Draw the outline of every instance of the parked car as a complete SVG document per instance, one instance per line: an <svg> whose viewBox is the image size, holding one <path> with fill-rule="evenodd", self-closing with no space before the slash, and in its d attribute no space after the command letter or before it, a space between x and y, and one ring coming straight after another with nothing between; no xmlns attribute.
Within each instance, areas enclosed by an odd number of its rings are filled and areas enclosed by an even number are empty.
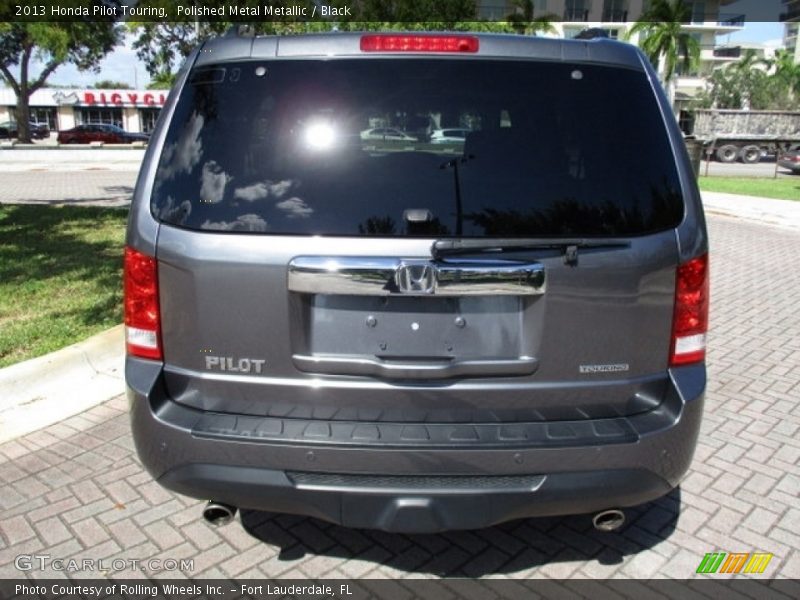
<svg viewBox="0 0 800 600"><path fill-rule="evenodd" d="M49 126L45 123L36 123L30 122L31 134L34 139L44 139L49 138L51 132Z"/></svg>
<svg viewBox="0 0 800 600"><path fill-rule="evenodd" d="M417 532L478 528L526 517L589 513L598 530L614 530L624 523L624 510L669 494L688 470L700 429L706 378L705 358L709 297L708 241L701 199L680 131L650 61L635 46L614 41L417 33L337 33L279 38L239 40L234 36L208 40L189 57L155 132L162 143L145 156L131 204L125 253L126 384L134 442L141 462L159 484L189 497L211 499L203 514L214 525L233 519L238 507L312 516L351 527ZM321 127L311 118L324 113L326 129L346 131L392 114L404 119L420 110L477 123L464 144L462 159L445 160L423 143L401 152L365 152L359 136L343 136L340 144L309 144L301 128ZM363 138L406 135L387 128L365 130ZM269 73L269 103L264 99L264 74Z"/></svg>
<svg viewBox="0 0 800 600"><path fill-rule="evenodd" d="M44 139L50 136L50 130L47 124L41 124L33 122L29 122L29 131L32 139ZM0 139L18 138L18 127L16 122L7 121L0 124Z"/></svg>
<svg viewBox="0 0 800 600"><path fill-rule="evenodd" d="M124 144L139 141L147 142L149 139L149 134L128 132L117 126L108 124L83 124L67 130L60 131L57 138L59 143L64 144L87 144L93 142L102 142L112 144Z"/></svg>
<svg viewBox="0 0 800 600"><path fill-rule="evenodd" d="M463 143L471 130L464 128L448 128L444 129L437 129L432 132L430 141L433 143Z"/></svg>
<svg viewBox="0 0 800 600"><path fill-rule="evenodd" d="M360 136L362 140L373 141L403 141L416 142L417 138L413 137L398 129L387 127L383 127L379 128L373 128L361 131Z"/></svg>
<svg viewBox="0 0 800 600"><path fill-rule="evenodd" d="M794 151L787 152L779 156L778 161L778 165L782 167L790 170L794 173L800 173L800 150L792 150Z"/></svg>

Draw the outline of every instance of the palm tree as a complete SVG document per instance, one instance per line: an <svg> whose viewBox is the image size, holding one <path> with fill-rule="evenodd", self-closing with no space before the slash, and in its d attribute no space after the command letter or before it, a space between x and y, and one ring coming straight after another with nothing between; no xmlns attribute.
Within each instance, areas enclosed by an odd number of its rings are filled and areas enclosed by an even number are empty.
<svg viewBox="0 0 800 600"><path fill-rule="evenodd" d="M177 75L167 70L161 70L152 77L150 82L147 86L148 89L168 89L173 86Z"/></svg>
<svg viewBox="0 0 800 600"><path fill-rule="evenodd" d="M780 84L785 88L789 98L792 101L800 99L800 63L795 63L793 52L784 49L775 51L774 58L764 61L768 69Z"/></svg>
<svg viewBox="0 0 800 600"><path fill-rule="evenodd" d="M681 28L683 24L691 21L691 7L683 0L655 0L628 32L628 39L635 34L640 34L639 44L644 52L655 66L667 90L670 102L674 102L674 88L673 79L678 63L684 70L688 70L699 61L700 51L699 43Z"/></svg>
<svg viewBox="0 0 800 600"><path fill-rule="evenodd" d="M512 0L515 11L506 17L511 26L518 34L527 35L535 35L539 32L546 33L557 33L556 29L553 25L553 21L559 20L557 16L551 13L535 17L534 0Z"/></svg>
<svg viewBox="0 0 800 600"><path fill-rule="evenodd" d="M695 105L699 108L718 108L762 110L797 110L800 106L800 66L794 63L793 54L778 50L774 57L768 59L759 57L755 50L746 49L737 62L716 68L709 79L709 88L697 97Z"/></svg>
<svg viewBox="0 0 800 600"><path fill-rule="evenodd" d="M736 108L750 109L753 98L753 95L764 76L764 71L759 67L768 66L767 61L759 57L754 49L746 49L737 62L727 67L736 85L741 91L741 106Z"/></svg>

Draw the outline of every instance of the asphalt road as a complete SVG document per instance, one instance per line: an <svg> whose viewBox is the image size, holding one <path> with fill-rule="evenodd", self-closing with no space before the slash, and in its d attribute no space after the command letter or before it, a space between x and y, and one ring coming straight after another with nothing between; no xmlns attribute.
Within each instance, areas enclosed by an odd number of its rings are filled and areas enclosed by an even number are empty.
<svg viewBox="0 0 800 600"><path fill-rule="evenodd" d="M732 163L722 163L714 161L707 162L702 161L700 171L701 175L706 175L706 166L708 166L708 176L715 176L757 177L773 177L776 172L776 163L764 161L754 164L746 164L738 162ZM792 174L788 169L777 167L777 177L794 177L800 179L800 176Z"/></svg>
<svg viewBox="0 0 800 600"><path fill-rule="evenodd" d="M343 528L310 518L245 511L233 524L215 530L200 519L202 503L163 490L142 468L133 449L125 398L121 396L52 426L0 445L0 578L65 576L64 571L21 572L15 565L16 556L32 554L69 559L185 559L193 562L181 571L114 571L109 576L125 577L160 574L198 577L385 578L425 577L566 578L692 578L706 552L766 552L774 555L762 577L800 578L800 384L800 321L797 316L797 299L800 295L800 233L710 214L712 299L708 386L704 421L691 471L678 489L658 501L627 511L628 523L621 531L610 534L594 531L587 516L521 520L482 530L434 535L399 535Z"/></svg>

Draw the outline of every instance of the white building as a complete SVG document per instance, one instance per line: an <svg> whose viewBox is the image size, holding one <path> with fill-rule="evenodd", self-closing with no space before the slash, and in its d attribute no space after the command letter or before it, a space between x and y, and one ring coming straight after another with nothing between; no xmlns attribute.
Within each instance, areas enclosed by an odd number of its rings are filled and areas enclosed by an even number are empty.
<svg viewBox="0 0 800 600"><path fill-rule="evenodd" d="M153 128L159 113L166 99L169 90L116 90L56 88L43 88L33 93L30 98L30 120L39 123L46 123L52 131L66 130L83 123L99 123L114 124L130 132L140 132L149 133ZM10 87L0 88L0 122L9 121L16 121L16 96Z"/></svg>
<svg viewBox="0 0 800 600"><path fill-rule="evenodd" d="M781 15L781 20L785 22L784 29L784 48L790 51L794 54L795 63L800 63L800 0L782 0L785 5L784 11Z"/></svg>

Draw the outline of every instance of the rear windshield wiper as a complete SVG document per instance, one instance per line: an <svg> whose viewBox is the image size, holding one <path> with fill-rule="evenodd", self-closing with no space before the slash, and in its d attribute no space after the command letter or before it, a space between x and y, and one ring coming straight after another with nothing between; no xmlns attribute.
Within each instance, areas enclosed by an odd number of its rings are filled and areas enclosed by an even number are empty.
<svg viewBox="0 0 800 600"><path fill-rule="evenodd" d="M564 262L569 265L577 265L579 248L623 248L631 246L628 240L613 240L609 239L601 240L574 239L547 241L515 238L517 239L443 239L435 241L432 246L431 252L434 259L464 254L489 252L496 253L510 252L522 250L555 249L564 251Z"/></svg>

